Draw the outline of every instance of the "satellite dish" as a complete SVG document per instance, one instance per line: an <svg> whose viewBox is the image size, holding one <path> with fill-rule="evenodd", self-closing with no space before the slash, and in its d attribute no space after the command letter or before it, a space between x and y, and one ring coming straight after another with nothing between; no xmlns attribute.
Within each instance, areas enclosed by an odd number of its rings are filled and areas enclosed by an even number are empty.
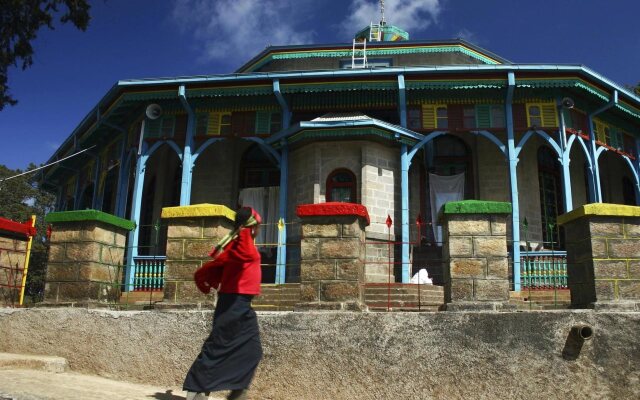
<svg viewBox="0 0 640 400"><path fill-rule="evenodd" d="M151 120L154 120L159 118L162 114L162 109L160 105L154 103L147 106L145 113L146 117Z"/></svg>
<svg viewBox="0 0 640 400"><path fill-rule="evenodd" d="M561 103L562 107L570 109L574 107L575 103L574 104L574 100L569 97L566 97L562 99Z"/></svg>

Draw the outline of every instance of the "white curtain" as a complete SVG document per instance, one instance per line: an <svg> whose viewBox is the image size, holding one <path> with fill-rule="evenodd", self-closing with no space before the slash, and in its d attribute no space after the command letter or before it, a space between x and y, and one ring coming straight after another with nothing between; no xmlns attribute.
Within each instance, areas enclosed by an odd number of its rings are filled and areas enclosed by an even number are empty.
<svg viewBox="0 0 640 400"><path fill-rule="evenodd" d="M258 187L254 188L247 188L240 190L239 197L239 204L244 207L252 207L263 217L263 225L256 239L256 244L267 244L274 247L278 239L278 231L277 224L278 220L279 198L279 187Z"/></svg>
<svg viewBox="0 0 640 400"><path fill-rule="evenodd" d="M437 224L439 211L444 204L451 201L458 201L463 199L464 195L464 173L450 176L442 176L429 173L429 185L432 223L435 240L439 246L442 242L442 227Z"/></svg>

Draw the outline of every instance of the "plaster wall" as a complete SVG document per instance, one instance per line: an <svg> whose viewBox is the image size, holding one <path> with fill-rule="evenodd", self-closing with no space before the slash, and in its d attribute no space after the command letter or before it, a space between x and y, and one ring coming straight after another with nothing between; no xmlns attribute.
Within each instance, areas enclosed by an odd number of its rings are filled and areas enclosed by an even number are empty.
<svg viewBox="0 0 640 400"><path fill-rule="evenodd" d="M636 181L633 177L629 166L620 155L610 152L606 152L599 157L600 178L603 198L603 202L608 203L625 204L623 193L623 177L627 177L632 182Z"/></svg>
<svg viewBox="0 0 640 400"><path fill-rule="evenodd" d="M251 388L250 397L258 399L489 399L504 398L631 399L640 397L640 350L637 344L637 333L640 328L640 313L577 311L556 312L473 313L455 312L431 313L382 313L318 312L312 313L258 312L264 355ZM164 311L115 312L67 308L54 309L0 309L0 351L66 357L72 370L121 380L171 386L179 385L210 330L212 311ZM569 329L578 322L590 323L594 331L593 339L580 344L570 340Z"/></svg>
<svg viewBox="0 0 640 400"><path fill-rule="evenodd" d="M585 166L586 160L584 152L579 143L573 143L570 154L570 170L572 194L573 206L574 209L588 203L588 191L586 185L586 170Z"/></svg>

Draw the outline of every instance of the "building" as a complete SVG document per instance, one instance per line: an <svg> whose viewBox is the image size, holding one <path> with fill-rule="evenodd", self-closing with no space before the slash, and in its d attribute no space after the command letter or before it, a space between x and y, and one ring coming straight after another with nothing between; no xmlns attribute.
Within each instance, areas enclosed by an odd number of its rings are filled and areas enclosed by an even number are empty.
<svg viewBox="0 0 640 400"><path fill-rule="evenodd" d="M334 202L357 202L367 207L372 222L366 229L367 240L378 243L382 254L393 241L394 281L407 283L417 263L439 259L438 211L446 200L475 199L512 202L513 212L508 227L513 289L520 290L521 251L540 250L562 256L563 234L555 223L557 216L584 204L601 202L640 205L640 99L622 87L582 65L516 64L461 39L446 41L410 40L407 32L383 22L363 29L348 44L279 46L268 47L231 74L119 81L97 104L48 161L53 162L80 152L38 176L43 188L57 193L57 210L95 209L137 222L128 238L127 279L133 279L137 259L165 254L166 232L158 223L163 207L207 203L226 205L233 209L240 203L257 206L268 220L264 243L281 243L264 257L276 267L267 277L274 283L297 282L300 233L294 229L296 204ZM385 269L367 269L369 281L386 281Z"/></svg>

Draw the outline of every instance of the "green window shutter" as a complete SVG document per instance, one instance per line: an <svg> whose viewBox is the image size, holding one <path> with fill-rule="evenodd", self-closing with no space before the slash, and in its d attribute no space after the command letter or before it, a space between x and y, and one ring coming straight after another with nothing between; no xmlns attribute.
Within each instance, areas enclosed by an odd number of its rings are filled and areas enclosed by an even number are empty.
<svg viewBox="0 0 640 400"><path fill-rule="evenodd" d="M476 125L480 128L491 128L491 105L476 105Z"/></svg>
<svg viewBox="0 0 640 400"><path fill-rule="evenodd" d="M175 116L167 116L162 118L161 119L161 128L160 137L165 138L171 138L174 136L175 120Z"/></svg>
<svg viewBox="0 0 640 400"><path fill-rule="evenodd" d="M207 134L207 131L209 115L206 113L200 113L196 115L196 124L195 135L198 136L203 136Z"/></svg>
<svg viewBox="0 0 640 400"><path fill-rule="evenodd" d="M270 123L271 111L256 111L255 134L268 134L270 131Z"/></svg>
<svg viewBox="0 0 640 400"><path fill-rule="evenodd" d="M546 103L541 105L542 118L542 122L543 126L548 127L554 127L558 126L557 119L556 106L552 103Z"/></svg>
<svg viewBox="0 0 640 400"><path fill-rule="evenodd" d="M161 133L161 127L162 119L158 119L152 120L146 119L148 120L144 121L145 125L144 132L144 137L147 138L156 138L160 137Z"/></svg>
<svg viewBox="0 0 640 400"><path fill-rule="evenodd" d="M432 129L436 128L436 107L433 105L422 104L422 114L423 128L428 129Z"/></svg>

